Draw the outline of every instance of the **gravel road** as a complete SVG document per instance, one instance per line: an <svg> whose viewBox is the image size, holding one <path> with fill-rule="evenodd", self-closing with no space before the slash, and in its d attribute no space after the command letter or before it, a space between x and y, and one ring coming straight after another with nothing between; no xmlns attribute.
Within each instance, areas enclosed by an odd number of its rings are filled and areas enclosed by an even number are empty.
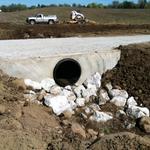
<svg viewBox="0 0 150 150"><path fill-rule="evenodd" d="M137 35L133 36L125 36L105 37L89 37L83 38L79 37L63 38L40 39L36 39L18 40L1 40L0 43L0 57L5 59L6 58L12 59L21 58L41 57L45 57L57 55L66 54L81 53L86 52L86 53L94 51L103 52L109 51L116 47L120 45L125 45L133 43L147 42L150 41L150 35Z"/></svg>

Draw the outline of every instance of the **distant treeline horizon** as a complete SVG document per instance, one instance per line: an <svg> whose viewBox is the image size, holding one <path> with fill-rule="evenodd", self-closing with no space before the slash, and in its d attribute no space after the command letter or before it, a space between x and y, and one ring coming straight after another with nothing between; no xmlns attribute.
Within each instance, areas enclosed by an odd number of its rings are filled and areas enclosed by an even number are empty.
<svg viewBox="0 0 150 150"><path fill-rule="evenodd" d="M48 7L64 7L81 8L104 8L108 9L106 8L119 9L150 9L150 0L139 0L138 3L136 3L132 1L125 0L125 1L120 2L116 0L112 2L112 4L105 5L101 3L90 3L86 5L76 4L77 3L69 4L51 4L47 5L43 4L39 4L31 6L28 6L24 4L18 4L2 5L0 7L1 11L6 12L20 11L23 10L32 9Z"/></svg>

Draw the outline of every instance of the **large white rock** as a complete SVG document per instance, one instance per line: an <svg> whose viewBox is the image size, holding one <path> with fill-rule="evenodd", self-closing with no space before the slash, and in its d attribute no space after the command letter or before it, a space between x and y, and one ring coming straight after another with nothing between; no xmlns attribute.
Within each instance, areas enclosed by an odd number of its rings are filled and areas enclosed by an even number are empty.
<svg viewBox="0 0 150 150"><path fill-rule="evenodd" d="M85 99L83 98L77 98L76 101L77 106L81 107L85 106Z"/></svg>
<svg viewBox="0 0 150 150"><path fill-rule="evenodd" d="M107 101L111 100L110 99L106 90L102 89L100 89L99 94L99 105L104 105Z"/></svg>
<svg viewBox="0 0 150 150"><path fill-rule="evenodd" d="M88 106L85 106L84 109L85 113L89 115L90 114L92 114L96 111L100 111L101 110L99 106L100 105L98 105L94 103Z"/></svg>
<svg viewBox="0 0 150 150"><path fill-rule="evenodd" d="M113 97L110 101L111 103L115 104L115 105L120 107L124 107L126 103L126 98L121 96L117 96Z"/></svg>
<svg viewBox="0 0 150 150"><path fill-rule="evenodd" d="M123 97L127 99L128 98L128 94L127 91L123 90L115 89L113 89L109 91L109 94L113 97L119 96Z"/></svg>
<svg viewBox="0 0 150 150"><path fill-rule="evenodd" d="M50 89L50 93L53 95L60 95L62 91L60 86L57 85L53 85Z"/></svg>
<svg viewBox="0 0 150 150"><path fill-rule="evenodd" d="M72 89L70 85L68 85L63 88L70 91L72 91Z"/></svg>
<svg viewBox="0 0 150 150"><path fill-rule="evenodd" d="M27 87L30 87L35 90L40 90L41 88L41 84L37 82L33 81L29 79L24 79L24 82Z"/></svg>
<svg viewBox="0 0 150 150"><path fill-rule="evenodd" d="M84 97L88 103L90 96L97 96L97 89L95 85L91 85L90 88L88 88L82 91L82 97Z"/></svg>
<svg viewBox="0 0 150 150"><path fill-rule="evenodd" d="M45 91L50 92L51 87L56 84L54 80L55 79L47 78L41 81L41 86Z"/></svg>
<svg viewBox="0 0 150 150"><path fill-rule="evenodd" d="M65 96L57 96L53 97L49 95L44 97L45 101L44 102L47 106L51 107L56 115L59 115L65 111L69 111L73 109L72 108L67 99Z"/></svg>
<svg viewBox="0 0 150 150"><path fill-rule="evenodd" d="M75 101L76 100L76 96L72 91L65 89L63 89L62 94L66 97L68 97L66 98L70 101Z"/></svg>
<svg viewBox="0 0 150 150"><path fill-rule="evenodd" d="M92 121L101 122L105 122L112 119L113 118L112 115L105 113L106 112L95 111L95 112L92 116L91 115L89 119Z"/></svg>
<svg viewBox="0 0 150 150"><path fill-rule="evenodd" d="M106 84L105 87L107 90L108 91L112 90L113 87L112 86L111 82L110 82Z"/></svg>
<svg viewBox="0 0 150 150"><path fill-rule="evenodd" d="M88 79L84 82L84 86L85 85L88 87L86 88L91 88L91 85L95 85L97 87L95 88L100 88L101 86L101 75L97 72Z"/></svg>
<svg viewBox="0 0 150 150"><path fill-rule="evenodd" d="M128 97L127 104L129 106L136 106L137 104L137 103L134 98L135 97L130 97L129 99Z"/></svg>
<svg viewBox="0 0 150 150"><path fill-rule="evenodd" d="M63 87L62 94L67 97L72 93L72 91L68 90L64 88Z"/></svg>
<svg viewBox="0 0 150 150"><path fill-rule="evenodd" d="M89 108L93 110L93 111L97 111L101 110L99 106L100 105L95 104L94 102L93 104L89 105Z"/></svg>
<svg viewBox="0 0 150 150"><path fill-rule="evenodd" d="M75 89L74 87L74 92L77 96L78 97L82 97L82 93L85 89L86 88L82 85L77 86Z"/></svg>
<svg viewBox="0 0 150 150"><path fill-rule="evenodd" d="M69 103L70 104L72 109L74 109L78 106L77 105L74 101L70 100Z"/></svg>
<svg viewBox="0 0 150 150"><path fill-rule="evenodd" d="M135 119L140 118L144 116L148 116L149 117L150 112L149 114L149 109L145 107L133 106L132 105L128 107L127 112L128 115L137 118Z"/></svg>
<svg viewBox="0 0 150 150"><path fill-rule="evenodd" d="M97 96L97 90L96 85L92 85L86 90L88 91L90 96L95 95L93 96Z"/></svg>

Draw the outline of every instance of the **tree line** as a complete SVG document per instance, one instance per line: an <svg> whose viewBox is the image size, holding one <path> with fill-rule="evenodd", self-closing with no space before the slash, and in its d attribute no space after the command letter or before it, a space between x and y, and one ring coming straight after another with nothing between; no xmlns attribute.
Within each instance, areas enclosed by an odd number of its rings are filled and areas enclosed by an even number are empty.
<svg viewBox="0 0 150 150"><path fill-rule="evenodd" d="M138 3L136 3L132 1L126 0L122 2L120 2L116 0L115 0L111 3L113 4L108 5L104 5L100 3L90 3L86 5L84 5L73 3L72 5L68 4L53 4L47 5L41 4L30 6L29 6L22 4L16 4L4 5L0 6L1 11L6 12L20 11L23 10L32 9L48 7L70 7L77 8L75 7L80 8L107 8L124 9L150 9L150 0L139 0Z"/></svg>
<svg viewBox="0 0 150 150"><path fill-rule="evenodd" d="M147 0L138 0L138 3L134 3L133 1L124 1L120 3L120 2L116 0L114 1L113 1L111 5L108 5L108 7L112 8L116 8L131 9L137 9L135 8L139 9L143 9L150 8L150 0L149 1Z"/></svg>

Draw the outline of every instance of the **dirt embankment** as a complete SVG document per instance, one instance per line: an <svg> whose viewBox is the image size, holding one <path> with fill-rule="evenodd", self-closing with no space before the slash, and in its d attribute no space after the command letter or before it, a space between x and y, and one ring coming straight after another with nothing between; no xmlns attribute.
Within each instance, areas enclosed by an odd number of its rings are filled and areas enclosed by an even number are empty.
<svg viewBox="0 0 150 150"><path fill-rule="evenodd" d="M150 34L150 24L140 25L105 25L89 24L83 25L73 24L75 25L67 24L47 25L33 25L35 26L27 25L21 25L5 23L0 23L0 39L15 39L34 38L43 38L62 37L81 36L89 36L112 35L124 35L143 34Z"/></svg>
<svg viewBox="0 0 150 150"><path fill-rule="evenodd" d="M147 43L143 44L135 44L127 46L120 46L119 48L121 51L121 58L119 62L116 67L112 70L107 72L103 75L103 83L110 81L111 81L113 85L117 85L124 89L128 91L129 94L135 96L133 97L137 97L137 100L139 104L142 104L150 109L150 43Z"/></svg>
<svg viewBox="0 0 150 150"><path fill-rule="evenodd" d="M150 149L150 142L148 138L144 138L132 133L126 132L121 132L123 133L111 134L113 135L108 135L102 138L90 147L93 150L97 149L102 150L112 150L110 149L117 150L132 150L130 149L134 150L138 150L138 149L142 150L146 150Z"/></svg>

